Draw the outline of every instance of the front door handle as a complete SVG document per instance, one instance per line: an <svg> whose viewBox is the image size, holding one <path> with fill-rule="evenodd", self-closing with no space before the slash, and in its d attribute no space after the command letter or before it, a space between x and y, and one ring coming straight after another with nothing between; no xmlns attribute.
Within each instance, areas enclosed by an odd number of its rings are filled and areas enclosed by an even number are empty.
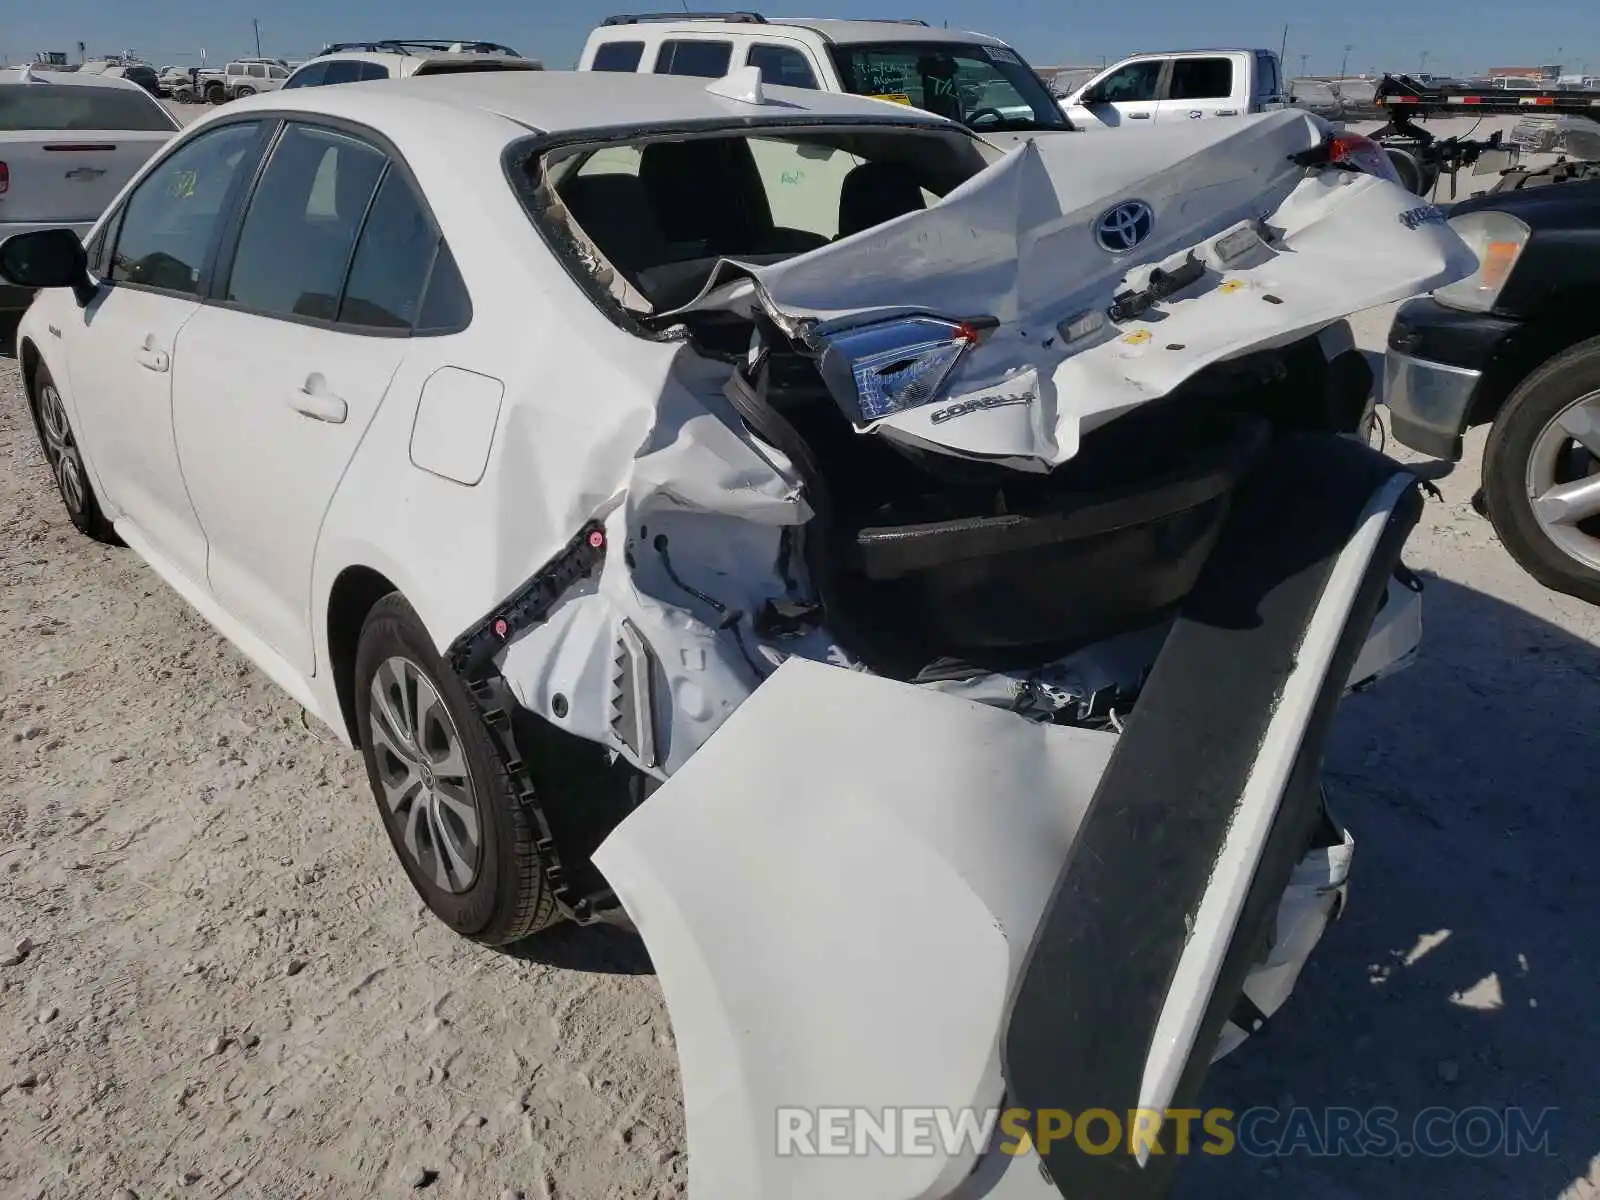
<svg viewBox="0 0 1600 1200"><path fill-rule="evenodd" d="M1149 119L1151 115L1147 112L1133 112L1128 114L1131 119Z"/></svg>
<svg viewBox="0 0 1600 1200"><path fill-rule="evenodd" d="M170 357L166 352L147 345L140 348L138 355L141 365L154 372L165 373L170 369Z"/></svg>
<svg viewBox="0 0 1600 1200"><path fill-rule="evenodd" d="M320 377L314 386L310 380L306 386L292 393L289 402L293 409L303 415L323 422L336 424L345 422L348 412L348 406L345 400L322 389Z"/></svg>

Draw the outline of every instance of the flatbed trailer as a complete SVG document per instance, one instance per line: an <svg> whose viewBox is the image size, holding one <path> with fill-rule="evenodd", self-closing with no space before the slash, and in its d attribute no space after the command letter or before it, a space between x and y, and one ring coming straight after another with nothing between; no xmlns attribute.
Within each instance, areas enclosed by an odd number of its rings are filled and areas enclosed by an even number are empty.
<svg viewBox="0 0 1600 1200"><path fill-rule="evenodd" d="M1563 160L1534 170L1520 167L1521 153L1534 147L1513 136L1508 142L1499 131L1487 139L1439 138L1416 123L1420 118L1506 115L1584 120L1600 123L1600 91L1564 88L1506 89L1424 83L1406 75L1385 75L1375 90L1374 101L1386 115L1389 123L1374 136L1384 147L1404 183L1419 195L1431 195L1441 175L1449 175L1454 199L1457 172L1472 165L1478 175L1498 169L1499 179L1488 191L1495 192L1545 184L1600 178L1600 162Z"/></svg>

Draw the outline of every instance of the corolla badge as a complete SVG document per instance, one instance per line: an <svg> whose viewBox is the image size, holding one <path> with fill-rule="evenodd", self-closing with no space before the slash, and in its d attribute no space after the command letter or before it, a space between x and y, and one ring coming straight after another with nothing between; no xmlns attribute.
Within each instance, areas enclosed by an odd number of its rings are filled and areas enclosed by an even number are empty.
<svg viewBox="0 0 1600 1200"><path fill-rule="evenodd" d="M1127 253L1149 238L1154 226L1154 213L1150 205L1141 200L1130 200L1112 207L1098 217L1094 226L1095 237L1103 249L1114 254Z"/></svg>

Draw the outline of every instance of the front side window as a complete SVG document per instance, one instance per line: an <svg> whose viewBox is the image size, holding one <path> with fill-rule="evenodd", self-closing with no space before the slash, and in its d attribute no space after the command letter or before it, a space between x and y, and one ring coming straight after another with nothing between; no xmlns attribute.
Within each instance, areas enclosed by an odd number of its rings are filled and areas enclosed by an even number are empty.
<svg viewBox="0 0 1600 1200"><path fill-rule="evenodd" d="M755 44L750 47L747 58L747 65L759 67L764 83L808 89L818 89L818 84L811 66L805 55L794 48L768 44Z"/></svg>
<svg viewBox="0 0 1600 1200"><path fill-rule="evenodd" d="M596 71L623 72L636 72L642 59L644 44L639 41L606 43L598 47L590 68Z"/></svg>
<svg viewBox="0 0 1600 1200"><path fill-rule="evenodd" d="M1096 99L1101 102L1114 103L1153 101L1157 98L1157 92L1162 66L1162 60L1141 60L1123 66L1107 77L1095 87Z"/></svg>
<svg viewBox="0 0 1600 1200"><path fill-rule="evenodd" d="M1068 122L1042 81L1015 51L1003 46L934 42L908 42L837 45L830 48L845 91L897 101L961 122L980 132L1068 129Z"/></svg>
<svg viewBox="0 0 1600 1200"><path fill-rule="evenodd" d="M282 80L287 78L288 74L287 70L281 67L276 66L272 66L267 70L270 78Z"/></svg>
<svg viewBox="0 0 1600 1200"><path fill-rule="evenodd" d="M1174 62L1169 94L1172 100L1200 100L1225 99L1231 96L1233 87L1233 63L1231 59L1220 57L1206 58L1178 58Z"/></svg>
<svg viewBox="0 0 1600 1200"><path fill-rule="evenodd" d="M721 78L727 75L733 46L727 41L697 40L670 40L662 43L657 55L655 73L712 78Z"/></svg>
<svg viewBox="0 0 1600 1200"><path fill-rule="evenodd" d="M294 72L284 84L284 89L314 86L319 86L325 83L327 71L332 64L322 62L308 64Z"/></svg>
<svg viewBox="0 0 1600 1200"><path fill-rule="evenodd" d="M179 127L162 106L145 92L111 87L81 86L22 85L0 87L0 133L23 131L172 131Z"/></svg>
<svg viewBox="0 0 1600 1200"><path fill-rule="evenodd" d="M260 129L258 121L227 125L204 132L162 160L137 186L125 204L109 274L113 281L145 286L198 296L206 256L218 231L225 202L231 190L256 161L255 149Z"/></svg>
<svg viewBox="0 0 1600 1200"><path fill-rule="evenodd" d="M280 137L245 213L225 292L225 300L251 310L274 315L334 320L356 237L388 158L370 144L341 133L306 125L290 124Z"/></svg>

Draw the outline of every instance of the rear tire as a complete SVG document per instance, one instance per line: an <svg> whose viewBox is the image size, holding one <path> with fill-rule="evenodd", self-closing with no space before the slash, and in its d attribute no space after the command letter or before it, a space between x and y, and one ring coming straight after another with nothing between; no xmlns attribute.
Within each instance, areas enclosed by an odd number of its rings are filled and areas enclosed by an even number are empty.
<svg viewBox="0 0 1600 1200"><path fill-rule="evenodd" d="M234 93L234 98L244 98L255 95L256 91L253 87L245 86L240 86Z"/></svg>
<svg viewBox="0 0 1600 1200"><path fill-rule="evenodd" d="M227 96L225 89L220 85L216 85L208 88L205 92L205 99L208 104L215 105L220 105L226 102Z"/></svg>
<svg viewBox="0 0 1600 1200"><path fill-rule="evenodd" d="M91 483L85 463L62 398L47 367L41 362L36 369L29 395L30 406L41 448L70 521L77 530L95 541L110 545L123 545L111 524L105 517Z"/></svg>
<svg viewBox="0 0 1600 1200"><path fill-rule="evenodd" d="M1597 502L1593 492L1600 488L1600 340L1583 342L1546 362L1519 385L1497 415L1486 445L1483 467L1483 492L1486 511L1508 553L1533 577L1550 589L1600 605L1600 506L1592 515L1582 516ZM1554 489L1583 486L1580 497Z"/></svg>
<svg viewBox="0 0 1600 1200"><path fill-rule="evenodd" d="M354 686L362 753L380 818L413 888L437 918L460 935L491 947L515 942L556 922L560 916L538 855L532 818L522 805L460 678L441 660L425 627L398 591L377 602L365 620L357 652Z"/></svg>

